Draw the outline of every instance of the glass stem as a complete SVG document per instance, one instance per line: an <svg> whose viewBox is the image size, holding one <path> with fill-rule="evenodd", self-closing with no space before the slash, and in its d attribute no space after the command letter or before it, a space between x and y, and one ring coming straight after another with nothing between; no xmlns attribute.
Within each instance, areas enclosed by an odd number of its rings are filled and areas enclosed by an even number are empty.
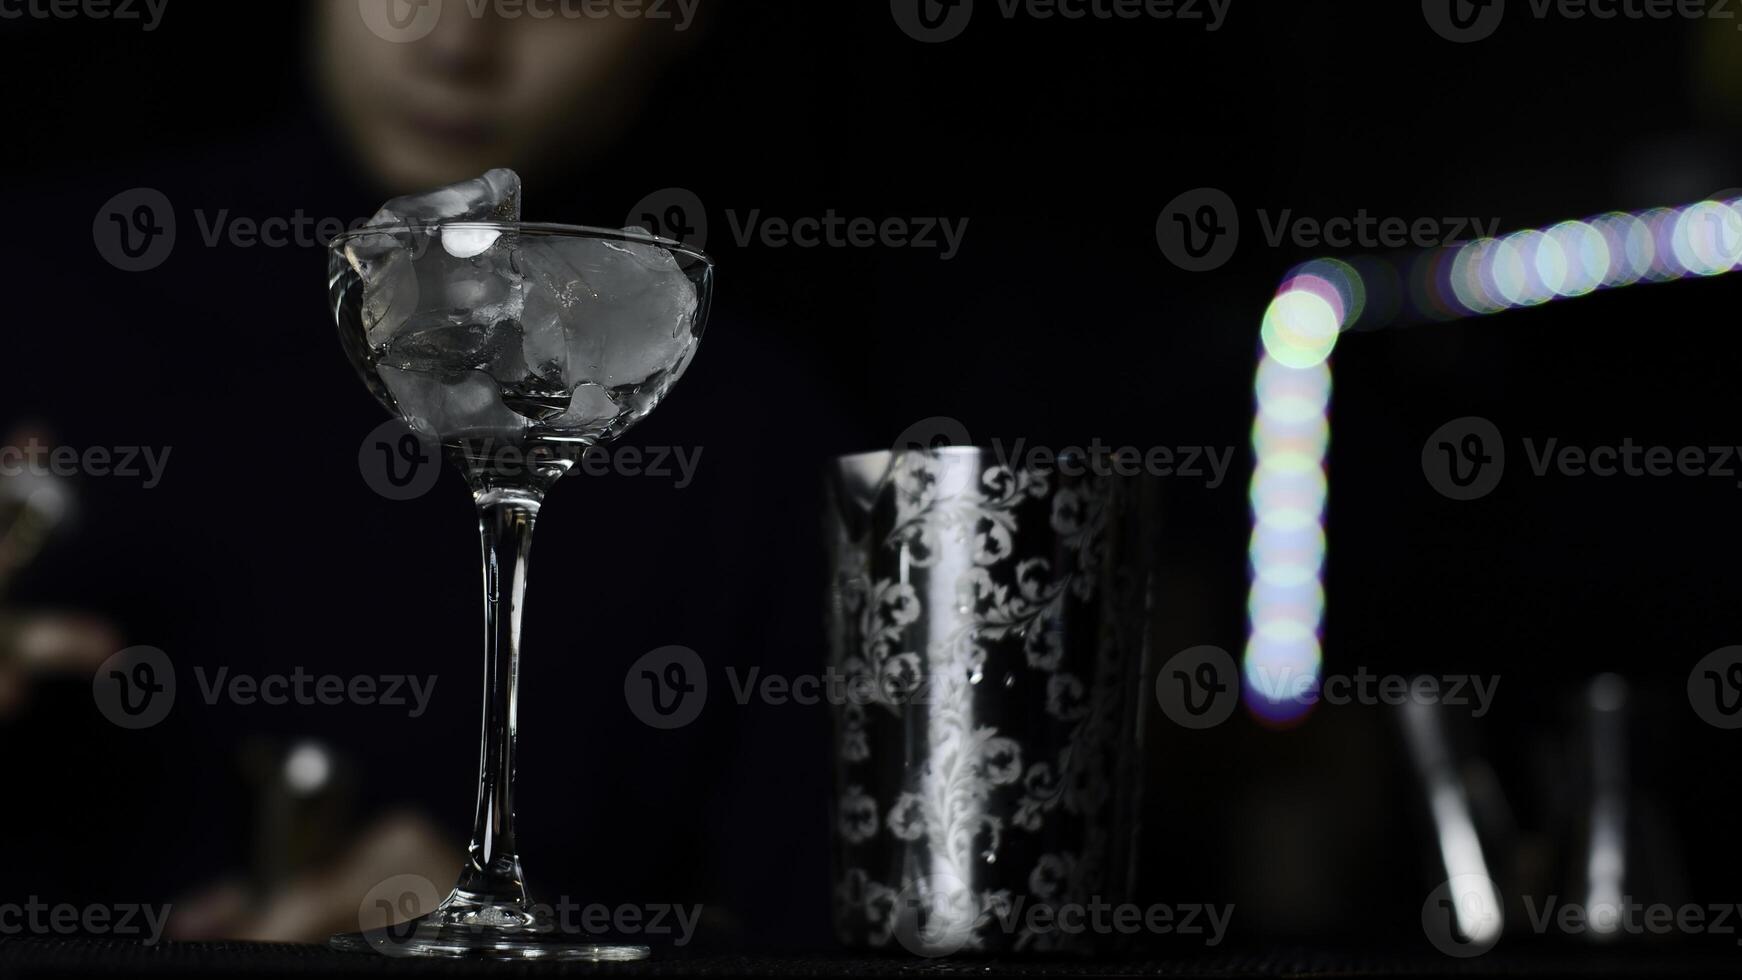
<svg viewBox="0 0 1742 980"><path fill-rule="evenodd" d="M515 839L513 795L516 767L518 656L530 547L542 495L533 489L488 487L474 493L480 518L483 565L486 645L483 712L477 804L467 863L448 905L525 907L529 905Z"/></svg>

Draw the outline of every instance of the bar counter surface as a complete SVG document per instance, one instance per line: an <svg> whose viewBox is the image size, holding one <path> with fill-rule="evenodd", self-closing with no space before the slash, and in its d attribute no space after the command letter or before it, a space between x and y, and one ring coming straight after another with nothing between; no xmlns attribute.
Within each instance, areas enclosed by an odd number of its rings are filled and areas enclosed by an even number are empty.
<svg viewBox="0 0 1742 980"><path fill-rule="evenodd" d="M1528 949L1514 954L1499 950L1464 961L1426 953L1377 954L1298 949L1215 952L1174 958L1064 959L869 957L838 953L775 955L718 954L695 951L661 951L649 960L631 964L513 963L416 959L336 953L321 946L230 942L142 944L112 940L63 937L0 937L0 977L51 977L96 975L206 977L293 976L554 976L755 977L1169 977L1173 978L1594 977L1734 978L1742 974L1742 953L1711 950L1618 950Z"/></svg>

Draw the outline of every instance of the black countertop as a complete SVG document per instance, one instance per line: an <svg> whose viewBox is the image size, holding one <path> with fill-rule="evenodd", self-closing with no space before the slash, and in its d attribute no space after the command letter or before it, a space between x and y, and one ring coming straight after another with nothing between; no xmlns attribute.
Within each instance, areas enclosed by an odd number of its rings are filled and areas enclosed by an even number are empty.
<svg viewBox="0 0 1742 980"><path fill-rule="evenodd" d="M694 977L743 976L967 977L1114 977L1137 976L1235 978L1258 977L1733 977L1742 976L1742 950L1548 950L1509 954L1498 950L1477 958L1457 960L1428 953L1377 954L1293 949L1199 954L1174 958L1075 959L866 957L849 954L785 955L714 954L686 951L657 953L651 960L629 964L546 963L531 964L417 960L375 955L335 953L321 946L229 942L140 944L109 939L16 937L0 939L0 977L84 976L109 974L188 977L401 975L461 976L592 975Z"/></svg>

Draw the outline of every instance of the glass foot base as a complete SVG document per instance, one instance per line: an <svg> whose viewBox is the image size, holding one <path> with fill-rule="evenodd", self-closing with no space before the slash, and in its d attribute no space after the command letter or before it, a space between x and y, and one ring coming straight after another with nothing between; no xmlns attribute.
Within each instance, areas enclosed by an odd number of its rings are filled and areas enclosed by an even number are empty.
<svg viewBox="0 0 1742 980"><path fill-rule="evenodd" d="M554 929L533 927L511 928L449 922L438 912L403 924L366 932L336 935L329 940L328 948L342 952L368 952L395 957L414 957L601 962L631 962L648 958L651 952L648 946L608 944L576 941L576 937Z"/></svg>

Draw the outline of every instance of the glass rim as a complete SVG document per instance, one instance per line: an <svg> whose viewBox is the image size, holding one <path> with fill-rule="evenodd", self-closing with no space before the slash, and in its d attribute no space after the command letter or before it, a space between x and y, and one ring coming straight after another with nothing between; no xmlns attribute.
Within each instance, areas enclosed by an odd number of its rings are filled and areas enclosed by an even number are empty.
<svg viewBox="0 0 1742 980"><path fill-rule="evenodd" d="M698 260L710 269L716 266L714 260L701 249L647 232L591 226L542 222L437 220L424 223L406 222L378 225L366 225L341 232L332 239L329 248L335 250L352 241L370 235L420 232L449 227L468 230L493 230L501 232L609 241L620 241L656 246Z"/></svg>
<svg viewBox="0 0 1742 980"><path fill-rule="evenodd" d="M922 455L943 457L952 456L976 456L994 454L995 448L977 445L948 445L932 447L919 446L895 447L834 455L834 462L844 464L856 464L876 461L884 457L893 458L896 454L913 453Z"/></svg>
<svg viewBox="0 0 1742 980"><path fill-rule="evenodd" d="M921 446L917 445L901 446L836 454L830 458L833 463L845 465L856 465L880 461L886 458L891 459L897 455L908 454L939 458L991 457L1000 460L1007 452L995 446L977 444L965 445ZM1083 445L1075 445L1063 450L1055 450L1055 458L1073 458L1091 455L1091 450Z"/></svg>

